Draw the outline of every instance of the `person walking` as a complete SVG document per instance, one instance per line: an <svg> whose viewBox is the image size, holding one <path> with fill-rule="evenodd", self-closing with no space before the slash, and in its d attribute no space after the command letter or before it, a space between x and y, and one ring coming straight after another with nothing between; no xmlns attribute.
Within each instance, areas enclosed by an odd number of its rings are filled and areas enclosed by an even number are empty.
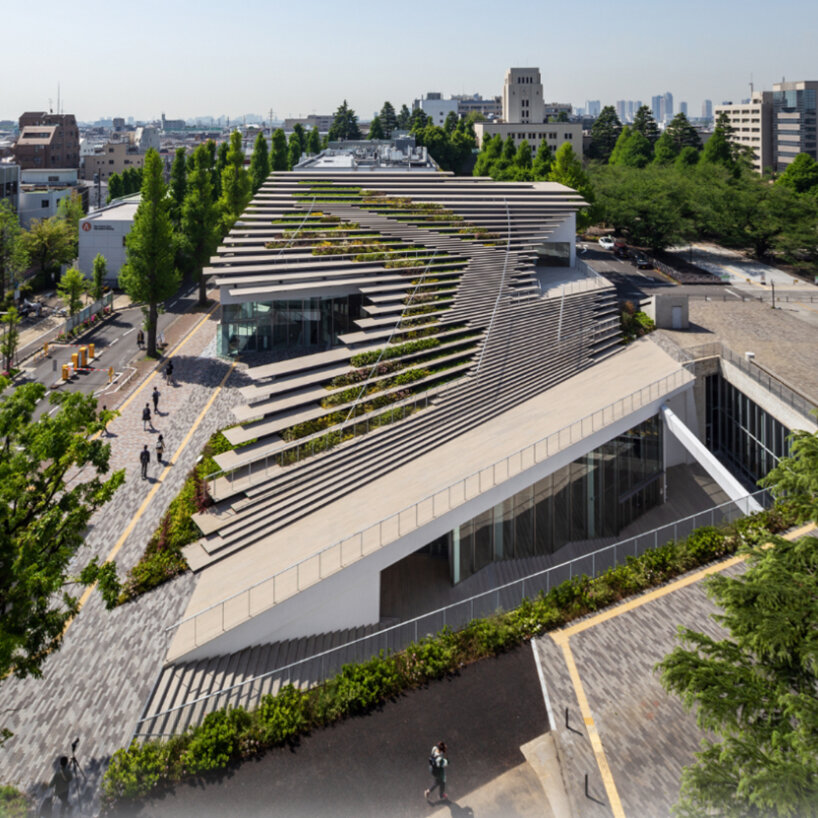
<svg viewBox="0 0 818 818"><path fill-rule="evenodd" d="M146 403L142 413L143 426L143 430L148 430L148 424L150 427L150 431L155 431L152 422L152 417L149 404Z"/></svg>
<svg viewBox="0 0 818 818"><path fill-rule="evenodd" d="M150 461L150 456L147 443L145 444L142 451L140 453L141 471L141 475L142 479L147 479L147 468Z"/></svg>
<svg viewBox="0 0 818 818"><path fill-rule="evenodd" d="M108 429L108 420L104 418L105 413L106 415L107 410L107 406L103 404L102 408L103 424L103 433L105 437L109 437L112 435Z"/></svg>
<svg viewBox="0 0 818 818"><path fill-rule="evenodd" d="M157 462L162 464L164 449L164 443L163 436L160 432L156 444L156 448Z"/></svg>
<svg viewBox="0 0 818 818"><path fill-rule="evenodd" d="M158 402L160 397L160 393L157 386L155 386L152 393L152 397L154 408L154 413L158 413Z"/></svg>
<svg viewBox="0 0 818 818"><path fill-rule="evenodd" d="M139 329L137 335L137 345L139 349L143 348L145 340L144 337L144 333L142 329Z"/></svg>
<svg viewBox="0 0 818 818"><path fill-rule="evenodd" d="M172 383L173 375L173 361L169 360L166 366L165 371L166 381L170 384Z"/></svg>
<svg viewBox="0 0 818 818"><path fill-rule="evenodd" d="M72 779L72 774L68 766L69 759L65 756L62 756L59 761L60 767L55 773L51 781L51 786L57 799L60 801L60 814L61 816L67 813L69 809L68 801L69 795L69 786Z"/></svg>
<svg viewBox="0 0 818 818"><path fill-rule="evenodd" d="M447 748L444 741L440 741L439 743L433 746L429 758L429 767L435 783L429 788L424 791L424 796L428 800L432 792L439 788L440 797L443 801L448 799L446 792L446 769L448 765Z"/></svg>

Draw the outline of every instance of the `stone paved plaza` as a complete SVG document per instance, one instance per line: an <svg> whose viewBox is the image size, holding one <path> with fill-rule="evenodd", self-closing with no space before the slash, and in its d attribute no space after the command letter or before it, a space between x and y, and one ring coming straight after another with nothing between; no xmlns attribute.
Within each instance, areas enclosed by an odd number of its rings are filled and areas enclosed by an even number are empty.
<svg viewBox="0 0 818 818"><path fill-rule="evenodd" d="M55 759L69 751L72 739L80 737L77 756L88 776L88 794L96 789L100 772L112 752L127 743L167 650L164 629L181 617L195 581L189 573L114 611L107 611L96 590L68 629L62 648L45 662L42 679L7 679L0 687L1 723L15 734L0 752L0 781L37 793L37 784L50 780ZM168 385L157 371L132 384L129 397L115 393L99 399L110 408L121 408L122 415L109 424L112 469L126 469L126 481L109 504L95 516L74 567L81 567L92 556L106 557L135 517L136 522L115 559L121 576L138 561L148 540L212 433L233 421L230 406L237 398L234 387L242 385L241 372L215 357L215 330L218 313L182 316L174 332L167 333L174 366L175 385ZM155 433L144 431L140 413L156 384L160 388L159 414L154 417ZM138 453L146 442L151 452L150 481L140 480ZM165 463L167 468L156 463L154 444L159 431L165 435ZM227 380L212 406L199 421L202 409L227 375ZM197 420L195 432L180 451L179 447ZM141 513L141 508L153 489L157 489ZM189 328L193 330L183 338L177 336Z"/></svg>

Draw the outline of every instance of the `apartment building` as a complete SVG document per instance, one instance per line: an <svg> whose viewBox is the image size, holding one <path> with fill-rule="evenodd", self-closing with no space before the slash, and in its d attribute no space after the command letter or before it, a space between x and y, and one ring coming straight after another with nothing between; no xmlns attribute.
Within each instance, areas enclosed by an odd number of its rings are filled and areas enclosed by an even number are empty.
<svg viewBox="0 0 818 818"><path fill-rule="evenodd" d="M53 168L78 168L80 163L79 132L75 116L70 114L54 114L43 112L26 112L19 117L19 135L13 150L16 162L22 169Z"/></svg>
<svg viewBox="0 0 818 818"><path fill-rule="evenodd" d="M740 104L724 103L713 107L713 115L717 121L722 114L726 116L733 131L732 138L733 142L751 150L753 155L753 168L760 173L773 167L776 160L774 149L773 132L773 93L768 91L754 92L751 99Z"/></svg>
<svg viewBox="0 0 818 818"><path fill-rule="evenodd" d="M101 181L106 181L115 173L120 175L126 170L133 168L141 168L144 164L144 153L137 146L126 140L112 142L108 142L100 148L95 148L94 152L85 156L83 171L83 179L92 180L98 172Z"/></svg>

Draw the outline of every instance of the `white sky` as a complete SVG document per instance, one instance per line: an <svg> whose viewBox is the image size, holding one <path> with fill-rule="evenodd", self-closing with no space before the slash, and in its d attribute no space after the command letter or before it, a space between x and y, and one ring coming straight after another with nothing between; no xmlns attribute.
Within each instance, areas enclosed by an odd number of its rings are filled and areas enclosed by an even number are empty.
<svg viewBox="0 0 818 818"><path fill-rule="evenodd" d="M541 68L546 100L584 105L588 98L612 105L618 99L639 99L649 104L651 96L670 90L676 103L688 101L690 115L698 116L703 98L718 102L748 97L751 75L758 90L782 79L818 79L815 42L818 29L818 4L813 0L781 0L773 4L756 0L691 0L687 2L522 0L512 3L480 0L330 1L235 0L230 2L162 0L78 5L58 0L42 0L36 3L7 3L2 13L3 47L0 53L0 119L17 119L24 110L47 110L60 82L63 111L84 120L115 116L154 119L164 111L169 118L270 113L280 117L333 112L345 97L361 118L369 118L387 98L398 108L427 92L500 94L505 73L510 66L535 66Z"/></svg>

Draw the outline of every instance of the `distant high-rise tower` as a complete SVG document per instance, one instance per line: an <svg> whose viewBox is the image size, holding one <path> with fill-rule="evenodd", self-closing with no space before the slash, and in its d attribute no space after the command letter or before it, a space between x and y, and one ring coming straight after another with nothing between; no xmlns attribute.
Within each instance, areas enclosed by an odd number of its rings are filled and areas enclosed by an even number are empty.
<svg viewBox="0 0 818 818"><path fill-rule="evenodd" d="M596 117L600 115L601 109L601 102L598 100L587 100L585 108L587 116L592 117Z"/></svg>
<svg viewBox="0 0 818 818"><path fill-rule="evenodd" d="M663 122L665 118L664 105L665 101L663 95L656 95L651 98L651 109L654 119L658 122Z"/></svg>
<svg viewBox="0 0 818 818"><path fill-rule="evenodd" d="M674 113L674 108L673 95L669 92L664 93L664 110L663 112L665 121L669 121L673 119Z"/></svg>
<svg viewBox="0 0 818 818"><path fill-rule="evenodd" d="M705 99L702 104L701 114L702 118L709 121L713 119L713 104L711 99Z"/></svg>
<svg viewBox="0 0 818 818"><path fill-rule="evenodd" d="M687 102L683 101L682 100L679 104L679 111L687 117L688 115L688 106Z"/></svg>
<svg viewBox="0 0 818 818"><path fill-rule="evenodd" d="M615 104L616 113L621 123L627 122L627 104L625 100L618 100Z"/></svg>

